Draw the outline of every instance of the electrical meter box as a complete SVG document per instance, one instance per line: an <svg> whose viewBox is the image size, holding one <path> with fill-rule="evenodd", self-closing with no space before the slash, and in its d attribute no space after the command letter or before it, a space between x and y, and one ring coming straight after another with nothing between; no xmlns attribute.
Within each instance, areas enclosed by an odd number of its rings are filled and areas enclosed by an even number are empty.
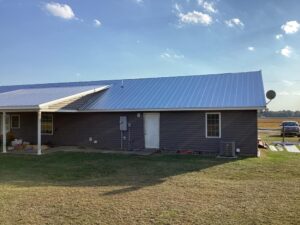
<svg viewBox="0 0 300 225"><path fill-rule="evenodd" d="M127 117L125 116L120 116L120 130L123 131L127 131L127 125L128 127L127 121Z"/></svg>

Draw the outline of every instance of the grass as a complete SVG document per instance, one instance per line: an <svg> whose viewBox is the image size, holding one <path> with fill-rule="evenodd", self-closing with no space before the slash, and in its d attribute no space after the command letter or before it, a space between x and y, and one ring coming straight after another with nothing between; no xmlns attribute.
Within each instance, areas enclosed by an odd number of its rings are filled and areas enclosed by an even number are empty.
<svg viewBox="0 0 300 225"><path fill-rule="evenodd" d="M264 141L269 144L273 144L271 143L278 141L282 142L283 140L284 139L280 136L280 132L268 132L260 131L259 133L259 137ZM284 138L285 142L298 142L300 141L300 137L294 136L288 136Z"/></svg>
<svg viewBox="0 0 300 225"><path fill-rule="evenodd" d="M263 152L262 158L244 158L237 160L206 158L195 156L164 155L142 156L109 154L57 153L42 156L16 155L0 155L0 224L220 224L224 225L229 224L249 225L256 224L300 224L299 214L300 210L300 155L282 152Z"/></svg>

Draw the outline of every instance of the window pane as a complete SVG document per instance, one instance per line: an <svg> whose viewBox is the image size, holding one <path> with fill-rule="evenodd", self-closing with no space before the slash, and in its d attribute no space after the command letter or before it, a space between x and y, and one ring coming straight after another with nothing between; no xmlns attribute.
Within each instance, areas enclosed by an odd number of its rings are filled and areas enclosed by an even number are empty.
<svg viewBox="0 0 300 225"><path fill-rule="evenodd" d="M11 118L11 124L12 128L19 128L20 126L20 117L15 115L12 115Z"/></svg>
<svg viewBox="0 0 300 225"><path fill-rule="evenodd" d="M41 128L42 134L52 134L53 132L53 115L51 114L42 114L41 124Z"/></svg>
<svg viewBox="0 0 300 225"><path fill-rule="evenodd" d="M219 132L220 121L219 114L207 114L207 136L210 137L219 137L220 133Z"/></svg>

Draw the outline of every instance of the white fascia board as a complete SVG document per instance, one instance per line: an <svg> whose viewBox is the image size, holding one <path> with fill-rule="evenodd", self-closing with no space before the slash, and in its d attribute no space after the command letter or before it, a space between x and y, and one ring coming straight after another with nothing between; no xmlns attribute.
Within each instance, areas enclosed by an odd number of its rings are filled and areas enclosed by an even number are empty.
<svg viewBox="0 0 300 225"><path fill-rule="evenodd" d="M43 109L40 111L44 112L48 112L51 113L49 112L53 113L57 112L62 113L75 113L80 112L82 111L75 110L61 109Z"/></svg>
<svg viewBox="0 0 300 225"><path fill-rule="evenodd" d="M50 106L50 105L60 103L60 102L68 100L73 98L86 96L86 95L102 91L103 90L107 89L111 86L109 85L105 85L107 86L104 86L90 90L76 94L62 98L58 99L48 102L38 105L41 110L42 110Z"/></svg>
<svg viewBox="0 0 300 225"><path fill-rule="evenodd" d="M34 111L34 112L39 110L39 107L35 106L7 106L3 107L0 107L0 111L3 112L30 112Z"/></svg>
<svg viewBox="0 0 300 225"><path fill-rule="evenodd" d="M197 108L183 109L185 108L179 109L171 109L173 108L167 109L134 109L106 110L80 110L52 109L48 109L46 108L40 110L43 112L51 112L72 113L81 113L102 112L153 112L174 111L226 111L233 110L231 111L248 110L258 110L265 109L265 107L245 107L243 108ZM37 111L41 109L36 107L30 108L24 108L20 107L12 108L14 107L10 107L8 108L0 108L0 111L13 112Z"/></svg>
<svg viewBox="0 0 300 225"><path fill-rule="evenodd" d="M172 108L160 109L161 108L155 109L131 109L105 110L78 110L78 112L153 112L172 111L228 111L251 110L256 110L265 109L264 105L259 107L248 107L230 108L175 108L177 109Z"/></svg>

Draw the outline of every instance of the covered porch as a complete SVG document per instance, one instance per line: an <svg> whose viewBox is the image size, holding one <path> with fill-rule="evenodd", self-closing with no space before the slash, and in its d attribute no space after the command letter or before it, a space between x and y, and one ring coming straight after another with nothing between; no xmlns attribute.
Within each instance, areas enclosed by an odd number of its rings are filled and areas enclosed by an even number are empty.
<svg viewBox="0 0 300 225"><path fill-rule="evenodd" d="M80 112L80 109L83 107L100 92L110 87L107 85L100 86L86 86L64 87L41 88L29 89L22 89L0 93L0 109L1 117L0 122L2 138L2 153L8 153L8 135L11 130L20 128L20 113L29 113L35 117L35 120L30 119L31 127L35 129L34 132L31 128L30 133L35 132L31 135L37 138L35 141L31 140L36 146L36 155L42 155L42 142L43 128L47 132L47 126L50 126L53 119L48 121L48 125L45 121L44 125L41 119L50 113L59 112L73 113ZM51 128L53 129L53 123Z"/></svg>
<svg viewBox="0 0 300 225"><path fill-rule="evenodd" d="M15 115L11 114L12 113L19 112L17 111L12 112L8 111L2 111L1 122L2 145L2 153L7 153L7 136L8 132L10 132L12 127L16 126L20 126L17 124L20 124L20 121L16 121L9 115L17 116L17 114ZM42 130L41 126L42 122L42 111L38 111L34 113L36 113L37 121L37 131L36 129L37 135L36 146L37 152L36 150L37 155L41 155L42 153L42 142L41 144L42 136Z"/></svg>

